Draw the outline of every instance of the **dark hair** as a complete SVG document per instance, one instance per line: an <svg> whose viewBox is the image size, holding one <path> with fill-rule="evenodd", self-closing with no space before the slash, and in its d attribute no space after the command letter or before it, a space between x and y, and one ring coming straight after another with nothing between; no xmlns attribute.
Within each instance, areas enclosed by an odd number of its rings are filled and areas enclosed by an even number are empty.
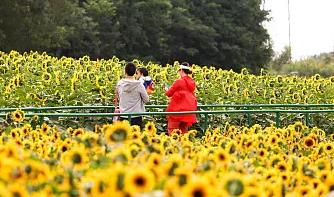
<svg viewBox="0 0 334 197"><path fill-rule="evenodd" d="M134 76L136 72L136 65L134 63L130 62L125 66L125 73L129 76Z"/></svg>
<svg viewBox="0 0 334 197"><path fill-rule="evenodd" d="M139 73L141 73L144 77L148 76L148 70L145 68L143 67L138 69Z"/></svg>
<svg viewBox="0 0 334 197"><path fill-rule="evenodd" d="M187 69L182 69L185 73L185 74L190 75L188 74L192 74L192 71ZM180 64L186 66L190 67L190 64L187 62L183 62Z"/></svg>

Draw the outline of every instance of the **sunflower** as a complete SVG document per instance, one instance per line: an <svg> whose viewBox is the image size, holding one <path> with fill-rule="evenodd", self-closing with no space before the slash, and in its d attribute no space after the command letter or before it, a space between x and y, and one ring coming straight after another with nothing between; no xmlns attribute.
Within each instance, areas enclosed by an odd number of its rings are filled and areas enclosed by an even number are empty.
<svg viewBox="0 0 334 197"><path fill-rule="evenodd" d="M111 125L105 125L103 126L103 130L105 137L109 143L113 143L122 142L126 141L130 136L130 133L132 129L128 121L119 121L117 122L116 122Z"/></svg>
<svg viewBox="0 0 334 197"><path fill-rule="evenodd" d="M52 77L52 75L51 74L47 72L43 72L42 76L42 80L47 83L49 83L51 81Z"/></svg>
<svg viewBox="0 0 334 197"><path fill-rule="evenodd" d="M276 166L275 166L278 170L282 172L287 171L287 166L285 162L281 161L282 162L278 162Z"/></svg>
<svg viewBox="0 0 334 197"><path fill-rule="evenodd" d="M226 147L226 151L230 154L232 154L236 152L237 152L237 146L234 141L230 141L227 145Z"/></svg>
<svg viewBox="0 0 334 197"><path fill-rule="evenodd" d="M153 167L151 168L156 168L160 166L162 161L162 159L160 155L156 153L152 153L151 155L150 153L150 159L149 157L148 162L149 166Z"/></svg>
<svg viewBox="0 0 334 197"><path fill-rule="evenodd" d="M190 179L191 181L191 176L193 173L193 167L191 166L183 166L183 167L176 169L175 174L177 179L177 183L179 187L182 187L189 183Z"/></svg>
<svg viewBox="0 0 334 197"><path fill-rule="evenodd" d="M81 128L77 128L79 129L75 129L72 134L74 136L79 137L85 134L85 130Z"/></svg>
<svg viewBox="0 0 334 197"><path fill-rule="evenodd" d="M334 190L334 178L332 172L327 179L326 178L325 184L327 187L329 192L333 192Z"/></svg>
<svg viewBox="0 0 334 197"><path fill-rule="evenodd" d="M320 170L330 170L331 168L330 160L329 160L325 158L319 158L315 163L319 171Z"/></svg>
<svg viewBox="0 0 334 197"><path fill-rule="evenodd" d="M313 189L307 186L299 186L297 189L298 194L302 196L314 196L314 191L312 190Z"/></svg>
<svg viewBox="0 0 334 197"><path fill-rule="evenodd" d="M14 120L16 122L22 122L24 120L25 116L24 112L18 109L16 111L12 112L11 116L12 114L12 120Z"/></svg>
<svg viewBox="0 0 334 197"><path fill-rule="evenodd" d="M157 130L154 123L153 122L149 122L147 123L146 123L145 127L145 131L152 135L155 135Z"/></svg>
<svg viewBox="0 0 334 197"><path fill-rule="evenodd" d="M13 184L10 184L8 189L9 191L9 196L18 197L28 197L29 195L26 189L21 185L17 183Z"/></svg>
<svg viewBox="0 0 334 197"><path fill-rule="evenodd" d="M51 129L52 128L48 125L44 123L43 123L41 127L42 133L47 134L48 134Z"/></svg>
<svg viewBox="0 0 334 197"><path fill-rule="evenodd" d="M326 196L324 195L328 194L328 188L324 185L322 184L318 186L315 191L315 196Z"/></svg>
<svg viewBox="0 0 334 197"><path fill-rule="evenodd" d="M141 135L140 132L136 131L134 131L130 134L130 138L134 140L139 139Z"/></svg>
<svg viewBox="0 0 334 197"><path fill-rule="evenodd" d="M28 135L32 128L31 129L31 125L27 124L26 125L25 124L21 130L23 135L26 136Z"/></svg>
<svg viewBox="0 0 334 197"><path fill-rule="evenodd" d="M333 142L334 140L334 133L333 133L329 135L329 137ZM334 78L334 77L333 76L333 78Z"/></svg>
<svg viewBox="0 0 334 197"><path fill-rule="evenodd" d="M334 150L333 144L329 142L327 144L326 142L323 146L323 149L325 153L330 154L332 154Z"/></svg>
<svg viewBox="0 0 334 197"><path fill-rule="evenodd" d="M272 156L269 162L270 162L270 166L274 167L275 166L281 161L282 161L282 159L281 155L275 155L273 156Z"/></svg>
<svg viewBox="0 0 334 197"><path fill-rule="evenodd" d="M262 158L266 157L268 153L267 149L261 148L257 151L259 157Z"/></svg>
<svg viewBox="0 0 334 197"><path fill-rule="evenodd" d="M223 185L224 190L227 191L230 196L238 196L242 195L245 191L245 185L242 178L239 174L233 173L228 175L227 174L227 178L224 178Z"/></svg>
<svg viewBox="0 0 334 197"><path fill-rule="evenodd" d="M149 170L145 168L135 168L129 171L125 176L125 183L124 181L126 191L136 194L137 193L147 192L151 191L154 187L154 183L155 179L154 178L154 174Z"/></svg>
<svg viewBox="0 0 334 197"><path fill-rule="evenodd" d="M305 137L304 139L304 143L305 147L310 148L312 148L315 144L315 140L313 138L309 137Z"/></svg>
<svg viewBox="0 0 334 197"><path fill-rule="evenodd" d="M188 197L209 197L213 195L213 189L211 185L209 183L207 179L201 178L203 179L196 179L185 185L183 191L183 196Z"/></svg>
<svg viewBox="0 0 334 197"><path fill-rule="evenodd" d="M32 122L33 120L36 124L39 120L39 117L36 115L35 114L32 118Z"/></svg>
<svg viewBox="0 0 334 197"><path fill-rule="evenodd" d="M217 162L215 163L219 165L217 166L225 166L229 163L230 159L230 157L228 153L224 150L222 149L220 149L216 151L214 155L214 160Z"/></svg>
<svg viewBox="0 0 334 197"><path fill-rule="evenodd" d="M172 137L170 138L172 138L176 140L180 138L179 137L182 133L183 132L179 129L175 129L171 131L172 132L168 134Z"/></svg>
<svg viewBox="0 0 334 197"><path fill-rule="evenodd" d="M299 132L301 132L303 128L303 123L299 122L296 122L294 125L294 131Z"/></svg>
<svg viewBox="0 0 334 197"><path fill-rule="evenodd" d="M140 127L137 125L133 125L131 126L132 128L133 133L137 133L136 132L140 133L141 131Z"/></svg>
<svg viewBox="0 0 334 197"><path fill-rule="evenodd" d="M275 135L271 135L269 138L269 143L272 145L276 145L278 142L278 137Z"/></svg>
<svg viewBox="0 0 334 197"><path fill-rule="evenodd" d="M180 155L176 154L171 153L173 154L169 155L169 160L164 166L166 175L169 176L173 176L175 175L175 171L181 166L182 166L182 161L183 161Z"/></svg>
<svg viewBox="0 0 334 197"><path fill-rule="evenodd" d="M10 131L10 136L14 139L16 139L17 138L18 140L21 134L21 129L17 128L13 129Z"/></svg>
<svg viewBox="0 0 334 197"><path fill-rule="evenodd" d="M85 150L81 147L82 148L76 147L78 148L74 148L62 154L62 163L69 167L71 166L75 168L74 169L78 170L82 170L86 168L88 163L89 159Z"/></svg>
<svg viewBox="0 0 334 197"><path fill-rule="evenodd" d="M330 178L331 174L332 174L330 170L324 170L320 171L317 175L318 179L323 183L327 183L325 182Z"/></svg>

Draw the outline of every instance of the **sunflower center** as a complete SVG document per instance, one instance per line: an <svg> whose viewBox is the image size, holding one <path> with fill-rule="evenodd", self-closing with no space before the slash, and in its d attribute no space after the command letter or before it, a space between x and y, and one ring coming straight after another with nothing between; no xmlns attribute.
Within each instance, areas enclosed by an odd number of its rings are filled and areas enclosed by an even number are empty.
<svg viewBox="0 0 334 197"><path fill-rule="evenodd" d="M30 174L32 171L32 167L29 165L28 164L25 168L25 172L28 174Z"/></svg>
<svg viewBox="0 0 334 197"><path fill-rule="evenodd" d="M72 157L72 162L75 164L80 164L82 161L82 156L78 153L74 153Z"/></svg>
<svg viewBox="0 0 334 197"><path fill-rule="evenodd" d="M192 193L192 196L195 197L201 197L205 196L203 191L199 188L195 189Z"/></svg>
<svg viewBox="0 0 334 197"><path fill-rule="evenodd" d="M314 142L313 144L313 140L309 139L307 140L306 140L305 144L307 144L305 145L309 147L313 146Z"/></svg>
<svg viewBox="0 0 334 197"><path fill-rule="evenodd" d="M13 192L13 197L21 197L22 196L18 191L14 191L16 192Z"/></svg>
<svg viewBox="0 0 334 197"><path fill-rule="evenodd" d="M329 190L330 191L334 191L334 185L330 185Z"/></svg>
<svg viewBox="0 0 334 197"><path fill-rule="evenodd" d="M144 186L146 181L145 180L143 177L139 177L135 178L135 184L138 186Z"/></svg>
<svg viewBox="0 0 334 197"><path fill-rule="evenodd" d="M285 171L286 169L284 165L280 165L279 168L280 171Z"/></svg>
<svg viewBox="0 0 334 197"><path fill-rule="evenodd" d="M154 159L153 162L155 165L159 165L159 163L158 159Z"/></svg>
<svg viewBox="0 0 334 197"><path fill-rule="evenodd" d="M224 161L226 158L224 154L219 154L219 159L222 161Z"/></svg>
<svg viewBox="0 0 334 197"><path fill-rule="evenodd" d="M62 147L62 152L64 152L68 150L69 149L65 146Z"/></svg>
<svg viewBox="0 0 334 197"><path fill-rule="evenodd" d="M307 194L309 192L305 190L301 192L303 196Z"/></svg>
<svg viewBox="0 0 334 197"><path fill-rule="evenodd" d="M229 180L225 186L225 188L228 192L230 194L234 196L238 196L242 194L244 191L244 186L242 182L240 180L236 179L231 179L233 180Z"/></svg>
<svg viewBox="0 0 334 197"><path fill-rule="evenodd" d="M180 176L179 174L179 185L182 186L186 184L187 182L187 176L185 174L181 174Z"/></svg>
<svg viewBox="0 0 334 197"><path fill-rule="evenodd" d="M117 129L115 132L114 131L110 137L111 140L114 141L118 142L120 141L124 141L126 139L127 135L127 131L124 129Z"/></svg>

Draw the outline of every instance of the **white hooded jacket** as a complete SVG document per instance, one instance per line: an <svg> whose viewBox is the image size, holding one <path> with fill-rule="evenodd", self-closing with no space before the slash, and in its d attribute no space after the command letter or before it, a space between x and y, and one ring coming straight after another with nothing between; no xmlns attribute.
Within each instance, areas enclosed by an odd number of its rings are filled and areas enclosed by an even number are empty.
<svg viewBox="0 0 334 197"><path fill-rule="evenodd" d="M121 113L136 113L145 112L145 109L144 104L148 102L149 102L149 98L144 86L141 81L135 80L123 79L118 82L116 87L119 99L119 106Z"/></svg>

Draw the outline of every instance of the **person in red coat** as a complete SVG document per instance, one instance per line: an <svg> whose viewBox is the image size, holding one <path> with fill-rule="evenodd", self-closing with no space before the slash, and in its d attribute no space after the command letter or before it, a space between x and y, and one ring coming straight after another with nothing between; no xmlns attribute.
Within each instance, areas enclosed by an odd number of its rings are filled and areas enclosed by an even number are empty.
<svg viewBox="0 0 334 197"><path fill-rule="evenodd" d="M169 112L192 111L197 111L197 100L194 92L196 87L195 81L189 76L192 72L189 63L185 62L180 65L178 72L179 76L180 74L180 79L178 79L174 82L170 88L165 88L166 94L170 99L166 111ZM182 133L186 133L191 125L196 122L196 114L188 114L186 115L171 115L167 116L168 124L168 133L169 135L174 131L172 130L178 129L182 131Z"/></svg>

